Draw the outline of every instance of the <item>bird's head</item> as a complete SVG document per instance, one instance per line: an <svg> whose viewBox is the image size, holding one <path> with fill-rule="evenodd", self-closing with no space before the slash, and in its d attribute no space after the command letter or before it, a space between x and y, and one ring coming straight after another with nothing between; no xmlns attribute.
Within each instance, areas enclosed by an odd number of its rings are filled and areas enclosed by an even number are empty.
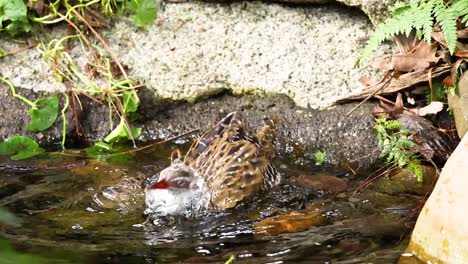
<svg viewBox="0 0 468 264"><path fill-rule="evenodd" d="M195 171L180 161L175 161L168 167L163 170L150 181L152 181L145 190L145 197L147 208L145 213L150 214L154 213L158 215L183 215L190 216L193 212L205 207L204 203L208 203L206 186L203 178L197 175Z"/></svg>

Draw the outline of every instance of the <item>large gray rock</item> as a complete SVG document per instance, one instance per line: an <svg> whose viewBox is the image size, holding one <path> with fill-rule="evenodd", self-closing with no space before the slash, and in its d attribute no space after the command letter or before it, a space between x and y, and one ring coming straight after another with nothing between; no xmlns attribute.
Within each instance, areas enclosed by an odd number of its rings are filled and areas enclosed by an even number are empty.
<svg viewBox="0 0 468 264"><path fill-rule="evenodd" d="M327 105L342 96L359 87L357 79L364 74L354 67L363 45L362 41L373 27L363 14L350 8L331 6L294 7L271 3L249 2L221 3L199 3L168 4L162 9L158 22L147 31L136 30L128 21L117 22L114 28L104 34L115 46L124 63L129 66L131 75L136 79L141 80L158 95L167 98L192 101L201 96L209 95L227 89L238 95L246 92L261 93L284 93L291 97L299 106L316 108Z"/></svg>
<svg viewBox="0 0 468 264"><path fill-rule="evenodd" d="M255 2L211 3L194 2L181 4L165 4L159 13L159 20L146 31L135 28L129 18L120 18L103 34L129 70L130 77L142 82L160 97L178 100L194 101L200 97L218 93L224 90L231 90L234 94L253 93L284 93L291 97L299 106L315 108L328 105L336 99L359 87L357 79L364 74L355 68L357 58L372 26L364 14L351 8L332 6L291 7L280 4ZM63 84L55 81L51 71L41 59L41 54L35 49L28 49L0 60L0 74L10 80L17 86L38 91L53 91L66 89ZM86 60L80 45L76 43L69 51L79 66L84 67ZM7 51L17 50L25 44L7 40L1 47ZM46 30L51 38L65 36L64 27L55 27L50 31Z"/></svg>

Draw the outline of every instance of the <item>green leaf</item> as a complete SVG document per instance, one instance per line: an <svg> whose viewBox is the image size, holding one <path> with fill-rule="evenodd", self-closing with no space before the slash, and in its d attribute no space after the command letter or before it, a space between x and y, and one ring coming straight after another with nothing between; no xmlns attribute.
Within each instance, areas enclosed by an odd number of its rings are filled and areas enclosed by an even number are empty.
<svg viewBox="0 0 468 264"><path fill-rule="evenodd" d="M107 162L119 164L125 164L129 162L131 158L131 157L132 156L127 153L118 154L119 151L123 151L126 150L120 147L114 147L113 144L109 144L104 142L96 142L94 145L85 149L86 153L91 157L97 158L99 160L106 160Z"/></svg>
<svg viewBox="0 0 468 264"><path fill-rule="evenodd" d="M0 155L14 155L10 157L13 160L17 160L26 159L35 156L44 152L44 151L32 138L25 136L14 136L9 138L0 144Z"/></svg>
<svg viewBox="0 0 468 264"><path fill-rule="evenodd" d="M0 0L0 30L5 29L10 35L14 36L24 32L30 32L31 28L28 21L27 12L27 8L23 0Z"/></svg>
<svg viewBox="0 0 468 264"><path fill-rule="evenodd" d="M104 140L107 142L111 143L123 140L131 140L132 138L129 134L127 128L125 124L122 120L116 128L112 131L110 133ZM141 132L141 128L131 128L132 133L134 138L138 138Z"/></svg>
<svg viewBox="0 0 468 264"><path fill-rule="evenodd" d="M317 165L319 165L323 164L327 156L327 153L324 151L317 150L313 155Z"/></svg>
<svg viewBox="0 0 468 264"><path fill-rule="evenodd" d="M123 95L123 107L124 113L132 113L136 111L139 105L139 101L138 98L134 92L124 92Z"/></svg>
<svg viewBox="0 0 468 264"><path fill-rule="evenodd" d="M96 142L94 145L85 149L86 153L91 156L97 156L102 155L115 153L116 150L110 144L103 142Z"/></svg>
<svg viewBox="0 0 468 264"><path fill-rule="evenodd" d="M415 159L414 160L410 162L407 166L407 169L416 177L419 182L422 182L423 180L423 171L419 160Z"/></svg>
<svg viewBox="0 0 468 264"><path fill-rule="evenodd" d="M31 116L31 123L27 127L28 131L37 132L42 131L52 126L55 121L57 117L58 113L59 104L57 95L53 95L45 99L39 99L35 101L37 108L30 108L29 112Z"/></svg>
<svg viewBox="0 0 468 264"><path fill-rule="evenodd" d="M157 16L158 8L154 0L132 0L127 7L129 11L135 14L131 16L133 20L135 25L142 28L147 29L147 26L153 24Z"/></svg>

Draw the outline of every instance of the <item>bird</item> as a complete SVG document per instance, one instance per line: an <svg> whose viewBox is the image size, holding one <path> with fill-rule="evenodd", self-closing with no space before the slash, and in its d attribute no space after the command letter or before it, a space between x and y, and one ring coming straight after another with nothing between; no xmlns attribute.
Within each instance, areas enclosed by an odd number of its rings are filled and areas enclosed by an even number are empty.
<svg viewBox="0 0 468 264"><path fill-rule="evenodd" d="M204 133L194 141L184 157L177 148L171 155L171 164L149 180L149 184L145 189L146 214L163 216L170 215L176 215L195 216L213 210L223 210L235 207L246 199L261 191L271 188L279 183L281 179L280 175L273 166L271 162L275 155L274 142L277 118L275 114L270 118L265 118L265 124L256 135L250 135L238 117L238 112L231 112L213 127Z"/></svg>

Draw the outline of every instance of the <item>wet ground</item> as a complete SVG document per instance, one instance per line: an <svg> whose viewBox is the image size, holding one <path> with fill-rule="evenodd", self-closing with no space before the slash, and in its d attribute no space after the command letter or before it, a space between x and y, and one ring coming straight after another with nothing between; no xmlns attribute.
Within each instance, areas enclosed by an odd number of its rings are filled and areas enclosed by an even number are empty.
<svg viewBox="0 0 468 264"><path fill-rule="evenodd" d="M91 159L53 154L22 162L13 162L4 157L0 162L0 206L8 209L19 218L16 226L0 225L0 241L4 251L0 253L0 264L7 242L19 256L50 263L223 263L234 257L233 263L395 263L407 244L407 235L412 229L422 198L409 194L389 194L378 192L369 188L359 193L354 192L366 175L354 176L338 169L316 167L313 163L303 163L299 157L279 157L274 164L284 177L283 183L272 190L261 194L234 209L223 212L214 212L210 215L199 219L157 219L156 225L143 216L144 204L143 184L145 178L153 175L169 164L169 153L176 146L162 144L146 150L106 159ZM329 188L334 182L312 187L297 180L300 175L309 177L324 176L337 176L345 191ZM322 187L336 193L325 192Z"/></svg>

